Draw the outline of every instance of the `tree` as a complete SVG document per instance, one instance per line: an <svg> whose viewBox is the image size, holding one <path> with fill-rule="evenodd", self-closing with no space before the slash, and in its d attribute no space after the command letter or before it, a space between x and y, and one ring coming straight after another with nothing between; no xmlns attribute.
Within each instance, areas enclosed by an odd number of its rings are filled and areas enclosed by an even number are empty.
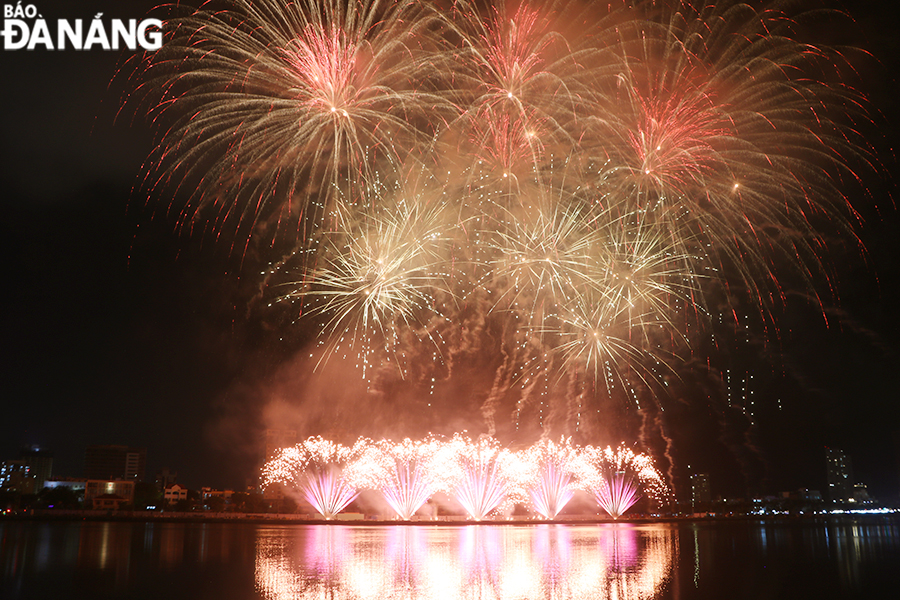
<svg viewBox="0 0 900 600"><path fill-rule="evenodd" d="M146 510L150 507L157 507L161 506L163 499L162 495L154 484L145 482L139 482L135 484L134 495L134 506L136 510Z"/></svg>
<svg viewBox="0 0 900 600"><path fill-rule="evenodd" d="M38 494L34 507L39 508L72 509L79 509L82 505L83 493L80 494L69 487L63 486L49 488L43 488Z"/></svg>

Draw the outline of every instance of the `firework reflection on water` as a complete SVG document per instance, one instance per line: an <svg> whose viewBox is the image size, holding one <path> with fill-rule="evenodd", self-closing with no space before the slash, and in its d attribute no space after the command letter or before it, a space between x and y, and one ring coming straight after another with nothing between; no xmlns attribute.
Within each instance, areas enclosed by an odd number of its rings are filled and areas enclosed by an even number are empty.
<svg viewBox="0 0 900 600"><path fill-rule="evenodd" d="M502 600L517 598L544 598L640 600L655 597L671 576L674 558L678 555L677 539L666 526L636 527L621 523L586 527L547 525L527 528L483 525L461 528L314 526L268 531L257 542L256 584L266 600L308 599L326 597L335 599L412 597L421 599L450 600L478 597ZM323 530L342 530L331 535Z"/></svg>

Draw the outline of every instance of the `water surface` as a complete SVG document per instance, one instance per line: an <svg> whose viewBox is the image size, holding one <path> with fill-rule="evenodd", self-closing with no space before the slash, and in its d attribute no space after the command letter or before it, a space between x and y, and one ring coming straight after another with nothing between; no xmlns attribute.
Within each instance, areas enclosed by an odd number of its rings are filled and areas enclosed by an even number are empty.
<svg viewBox="0 0 900 600"><path fill-rule="evenodd" d="M0 597L9 599L78 598L165 598L169 600L406 599L587 599L838 598L891 597L900 589L900 521L889 517L779 522L761 521L708 521L644 524L423 526L396 526L209 523L56 522L0 521Z"/></svg>

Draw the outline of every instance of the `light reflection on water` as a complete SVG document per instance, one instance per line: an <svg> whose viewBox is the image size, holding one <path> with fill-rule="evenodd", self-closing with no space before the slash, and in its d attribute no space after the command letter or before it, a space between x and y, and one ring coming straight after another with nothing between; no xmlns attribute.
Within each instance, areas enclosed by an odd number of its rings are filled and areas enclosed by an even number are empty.
<svg viewBox="0 0 900 600"><path fill-rule="evenodd" d="M267 600L319 598L348 599L416 598L421 599L510 598L614 598L621 600L653 598L670 577L678 551L677 537L671 528L616 524L595 526L538 525L529 527L480 525L463 527L371 527L313 526L299 530L273 529L261 531L256 541L256 585Z"/></svg>
<svg viewBox="0 0 900 600"><path fill-rule="evenodd" d="M875 518L691 521L664 523L577 525L376 526L361 524L320 525L238 522L164 522L0 521L0 597L4 600L82 599L167 600L408 599L627 600L631 599L680 600L807 598L843 600L896 596L883 591L900 589L900 518Z"/></svg>

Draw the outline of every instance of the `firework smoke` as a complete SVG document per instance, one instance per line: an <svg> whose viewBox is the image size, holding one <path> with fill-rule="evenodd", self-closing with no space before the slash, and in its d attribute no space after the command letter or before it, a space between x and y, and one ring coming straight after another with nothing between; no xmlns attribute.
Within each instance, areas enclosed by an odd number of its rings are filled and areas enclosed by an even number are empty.
<svg viewBox="0 0 900 600"><path fill-rule="evenodd" d="M846 195L846 182L861 182L858 171L877 168L861 133L868 119L864 97L841 77L849 56L802 38L804 13L785 2L759 9L733 1L616 2L511 0L433 4L408 0L301 0L294 2L233 0L225 11L201 10L166 22L164 47L142 63L140 90L161 136L150 186L194 189L179 216L182 226L271 248L271 267L263 274L268 304L305 342L315 332L319 367L331 359L351 362L373 393L415 399L439 421L449 412L481 414L486 432L504 439L565 435L593 443L611 405L662 404L680 366L738 302L754 307L764 324L784 301L783 278L815 291L823 280L831 290L824 227L852 234L857 216ZM458 467L470 474L472 514L486 515L509 495L494 458ZM418 485L417 464L400 461L393 485L407 493ZM552 504L563 505L569 480L561 464L542 475L556 481ZM418 501L407 495L397 512L408 516Z"/></svg>

